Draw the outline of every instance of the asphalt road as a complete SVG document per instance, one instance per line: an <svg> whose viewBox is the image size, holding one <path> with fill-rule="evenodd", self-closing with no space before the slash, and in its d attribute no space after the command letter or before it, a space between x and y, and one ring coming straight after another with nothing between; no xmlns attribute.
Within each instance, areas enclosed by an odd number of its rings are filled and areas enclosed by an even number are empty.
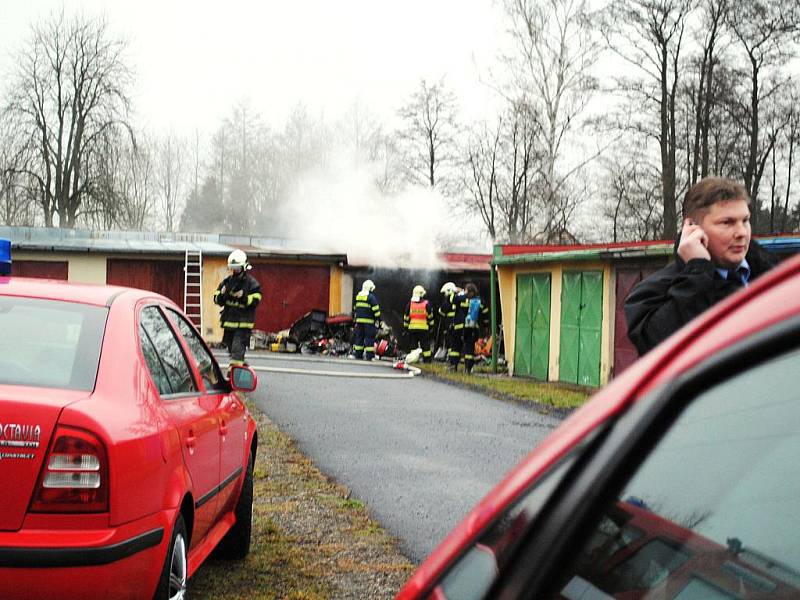
<svg viewBox="0 0 800 600"><path fill-rule="evenodd" d="M350 488L354 496L368 504L375 518L391 533L400 539L405 553L414 561L421 561L496 483L560 422L517 404L504 402L423 377L399 379L358 378L347 376L325 376L261 371L259 375L259 388L254 395L258 407L297 442L300 448L324 473ZM305 360L298 355L267 355L263 358L252 352L247 357L251 366L273 369L320 371L342 375L351 374L397 374L387 362L377 365L339 359Z"/></svg>

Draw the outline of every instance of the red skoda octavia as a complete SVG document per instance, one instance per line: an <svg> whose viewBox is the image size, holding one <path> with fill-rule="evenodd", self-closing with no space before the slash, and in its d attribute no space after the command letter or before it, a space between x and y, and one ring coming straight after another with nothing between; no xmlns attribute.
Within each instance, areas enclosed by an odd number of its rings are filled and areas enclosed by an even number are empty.
<svg viewBox="0 0 800 600"><path fill-rule="evenodd" d="M0 496L0 595L3 599L78 598L183 598L187 580L213 550L229 558L244 558L250 547L253 466L258 438L254 422L237 391L253 391L257 379L251 368L234 367L229 382L197 332L178 308L166 298L147 292L111 286L86 286L38 280L0 277Z"/></svg>

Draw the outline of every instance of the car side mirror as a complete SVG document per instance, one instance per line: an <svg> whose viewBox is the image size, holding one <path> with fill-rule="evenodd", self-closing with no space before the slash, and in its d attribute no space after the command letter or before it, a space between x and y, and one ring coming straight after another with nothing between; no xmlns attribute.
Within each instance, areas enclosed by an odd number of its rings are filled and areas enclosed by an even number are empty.
<svg viewBox="0 0 800 600"><path fill-rule="evenodd" d="M234 365L230 367L230 372L229 376L231 385L234 390L246 392L251 392L256 389L258 381L257 376L254 370L247 366Z"/></svg>

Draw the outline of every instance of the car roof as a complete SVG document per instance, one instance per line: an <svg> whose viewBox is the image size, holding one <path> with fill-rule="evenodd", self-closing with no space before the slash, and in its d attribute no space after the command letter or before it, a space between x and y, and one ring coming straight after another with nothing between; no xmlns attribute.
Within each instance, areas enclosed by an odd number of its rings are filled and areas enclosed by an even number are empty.
<svg viewBox="0 0 800 600"><path fill-rule="evenodd" d="M0 277L0 295L39 298L81 303L99 306L109 306L115 297L122 293L131 294L144 298L153 296L161 297L151 292L119 286L77 283L55 280L18 277Z"/></svg>

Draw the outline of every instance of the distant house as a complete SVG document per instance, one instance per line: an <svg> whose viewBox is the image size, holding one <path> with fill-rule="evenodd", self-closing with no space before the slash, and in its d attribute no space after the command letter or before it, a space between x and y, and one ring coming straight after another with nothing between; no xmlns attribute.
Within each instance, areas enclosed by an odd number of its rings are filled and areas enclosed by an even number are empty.
<svg viewBox="0 0 800 600"><path fill-rule="evenodd" d="M492 265L497 269L508 374L593 387L603 385L634 362L638 356L628 337L623 308L625 298L637 283L672 260L674 241L648 241L606 244L574 245L498 245L494 247ZM800 236L783 235L759 238L759 242L770 252L786 255L800 251Z"/></svg>

